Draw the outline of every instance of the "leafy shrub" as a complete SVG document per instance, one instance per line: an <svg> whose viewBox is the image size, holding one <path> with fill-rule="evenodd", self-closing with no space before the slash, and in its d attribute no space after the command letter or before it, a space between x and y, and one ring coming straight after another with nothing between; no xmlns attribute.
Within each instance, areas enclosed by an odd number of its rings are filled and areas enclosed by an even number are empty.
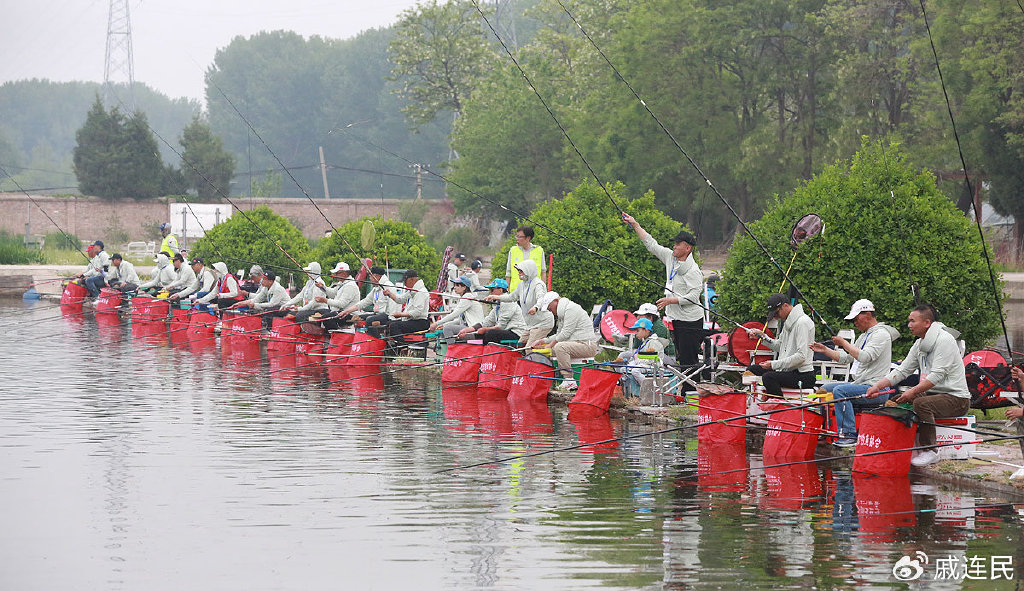
<svg viewBox="0 0 1024 591"><path fill-rule="evenodd" d="M643 302L652 302L664 295L665 266L649 253L632 230L622 222L617 211L599 186L588 181L581 184L561 199L541 204L529 216L533 222L524 221L520 224L532 225L535 232L534 243L543 246L547 255L554 255L553 289L575 301L588 310L592 304L611 299L616 308L633 310ZM668 243L680 231L680 224L656 209L653 191L631 202L619 194L625 189L621 183L609 184L609 191L623 210L635 217L644 228L662 244ZM492 277L503 277L509 250L515 243L514 235L507 239L493 259ZM552 229L637 272L643 279L553 234L542 225Z"/></svg>
<svg viewBox="0 0 1024 591"><path fill-rule="evenodd" d="M30 264L38 261L38 252L30 250L25 248L23 240L21 236L12 235L4 231L0 231L0 264Z"/></svg>
<svg viewBox="0 0 1024 591"><path fill-rule="evenodd" d="M392 268L416 269L428 287L433 288L432 278L440 271L440 256L417 231L412 225L406 222L391 220L384 220L380 215L372 218L366 217L344 224L335 232L321 240L314 256L325 269L331 269L339 260L354 265L358 262L351 249L360 257L370 257L376 265L384 266L388 265ZM369 219L375 228L375 237L373 248L366 250L362 249L361 235L364 222Z"/></svg>
<svg viewBox="0 0 1024 591"><path fill-rule="evenodd" d="M800 246L789 275L834 330L850 324L842 320L854 300L866 297L874 302L879 319L901 329L903 336L893 349L902 356L913 342L904 320L915 304L909 286L911 281L921 284L922 300L936 306L944 323L961 331L969 348L979 348L1001 330L976 229L937 188L933 174L913 168L896 144L866 143L850 162L833 165L783 198L775 198L763 218L749 225L782 266L793 256L788 244L793 224L806 213L817 212L825 222L825 233ZM781 285L781 275L749 236L739 236L731 248L718 289L718 301L723 313L739 321L763 318L765 299ZM819 339L829 336L819 329Z"/></svg>
<svg viewBox="0 0 1024 591"><path fill-rule="evenodd" d="M80 249L81 242L77 236L73 234L65 234L59 231L45 234L45 247L60 250L76 251Z"/></svg>
<svg viewBox="0 0 1024 591"><path fill-rule="evenodd" d="M209 263L222 260L233 270L240 267L248 268L254 261L266 269L272 269L278 272L293 272L301 269L280 249L282 248L303 266L310 260L310 251L308 243L302 233L284 217L274 213L268 206L262 205L244 213L237 211L227 220L209 229L204 237L198 240L189 252L189 256L200 257Z"/></svg>

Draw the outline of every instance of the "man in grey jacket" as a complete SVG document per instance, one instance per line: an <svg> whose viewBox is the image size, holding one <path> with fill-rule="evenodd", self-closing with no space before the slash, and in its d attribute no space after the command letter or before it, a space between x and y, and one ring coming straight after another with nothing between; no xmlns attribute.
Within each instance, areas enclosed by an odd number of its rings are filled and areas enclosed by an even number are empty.
<svg viewBox="0 0 1024 591"><path fill-rule="evenodd" d="M809 388L814 386L816 378L812 363L813 357L811 345L814 341L815 326L812 320L803 310L800 304L794 306L786 295L777 292L768 298L769 320L776 316L784 323L778 338L771 338L762 331L748 329L748 334L762 339L767 346L777 352L776 359L750 365L747 369L762 378L762 383L767 394L782 397L782 387L793 388Z"/></svg>
<svg viewBox="0 0 1024 591"><path fill-rule="evenodd" d="M530 344L532 348L550 347L558 362L559 371L563 376L563 380L558 389L569 391L577 390L578 385L574 379L571 367L571 359L593 357L599 352L599 347L591 318L582 307L567 298L561 298L557 292L549 291L539 304L555 315L557 323L557 332L549 341L541 340Z"/></svg>
<svg viewBox="0 0 1024 591"><path fill-rule="evenodd" d="M838 447L854 447L856 443L855 409L881 406L888 398L887 394L871 399L863 397L871 385L887 375L890 370L892 343L899 335L898 330L876 320L874 304L868 299L860 299L853 303L850 313L844 318L852 321L860 336L853 344L838 335L831 338L837 349L832 349L820 343L812 343L811 348L814 352L824 354L834 361L851 364L850 371L851 381L825 383L822 388L832 393L835 401L834 407L839 437L833 444Z"/></svg>
<svg viewBox="0 0 1024 591"><path fill-rule="evenodd" d="M932 446L936 444L935 418L957 417L964 415L970 407L970 393L967 385L964 365L956 340L937 319L936 311L932 307L924 305L916 307L908 316L908 327L913 335L918 337L901 365L868 389L865 395L869 398L878 397L883 391L902 381L916 371L920 372L920 382L893 399L897 403L913 402L914 411L920 420L917 437L919 446ZM926 466L939 460L938 453L931 449L916 453L911 461L914 466Z"/></svg>

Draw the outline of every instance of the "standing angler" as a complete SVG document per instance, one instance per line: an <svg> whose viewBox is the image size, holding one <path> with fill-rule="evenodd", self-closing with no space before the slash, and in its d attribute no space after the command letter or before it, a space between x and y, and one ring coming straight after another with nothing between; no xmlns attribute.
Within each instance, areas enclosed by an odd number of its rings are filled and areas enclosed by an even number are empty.
<svg viewBox="0 0 1024 591"><path fill-rule="evenodd" d="M533 261L536 265L537 270L536 277L546 284L545 274L547 270L544 251L540 245L533 245L534 229L525 225L518 228L516 234L516 244L511 247L508 254L505 276L505 280L509 283L509 289L514 292L520 280L519 275L513 271L517 264L526 260Z"/></svg>
<svg viewBox="0 0 1024 591"><path fill-rule="evenodd" d="M656 301L657 309L664 309L665 317L671 320L677 363L684 366L696 365L699 350L705 334L703 326L703 309L699 303L703 285L703 275L692 254L696 241L692 233L681 230L673 239L672 249L660 245L632 216L622 213L622 219L633 228L648 251L665 264L666 278L665 296Z"/></svg>
<svg viewBox="0 0 1024 591"><path fill-rule="evenodd" d="M163 238L159 252L168 252L172 257L180 252L178 241L175 235L171 234L171 226L169 222L165 222L160 224L159 228Z"/></svg>

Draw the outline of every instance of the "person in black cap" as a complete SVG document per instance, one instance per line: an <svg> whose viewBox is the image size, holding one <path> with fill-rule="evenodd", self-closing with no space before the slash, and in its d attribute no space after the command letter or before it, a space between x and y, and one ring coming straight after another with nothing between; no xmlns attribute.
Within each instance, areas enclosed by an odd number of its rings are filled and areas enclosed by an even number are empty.
<svg viewBox="0 0 1024 591"><path fill-rule="evenodd" d="M403 288L400 294L392 290L385 290L386 295L401 306L400 311L391 313L391 320L388 326L390 336L397 336L425 331L430 325L428 318L430 294L422 280L419 279L417 271L413 269L407 269L403 276ZM379 336L382 329L378 328L366 331L375 336Z"/></svg>
<svg viewBox="0 0 1024 591"><path fill-rule="evenodd" d="M689 366L696 365L701 344L706 335L703 324L704 314L700 301L703 289L703 275L692 255L696 240L690 232L682 230L673 239L673 248L662 247L631 215L623 213L621 218L634 229L648 251L665 264L666 272L665 296L656 301L657 308L664 310L664 315L671 323L677 361L680 365Z"/></svg>
<svg viewBox="0 0 1024 591"><path fill-rule="evenodd" d="M390 321L392 313L400 311L401 305L393 301L386 295L385 290L392 288L394 284L388 279L385 268L378 266L372 266L368 278L373 287L362 300L338 313L338 317L344 317L361 310L367 310L372 313L364 318L367 326L384 325Z"/></svg>
<svg viewBox="0 0 1024 591"><path fill-rule="evenodd" d="M468 278L470 280L471 284L470 292L474 293L484 291L486 291L486 289L479 280L479 274L483 264L481 260L476 259L469 265L469 269L463 272L463 276Z"/></svg>
<svg viewBox="0 0 1024 591"><path fill-rule="evenodd" d="M460 275L463 266L467 259L467 255L460 252L454 256L447 266L447 292L454 292L456 281Z"/></svg>
<svg viewBox="0 0 1024 591"><path fill-rule="evenodd" d="M759 364L751 364L747 370L761 377L766 393L777 396L782 396L782 388L812 388L816 381L816 375L813 369L813 352L810 345L814 342L815 329L813 321L803 310L801 304L793 305L787 295L777 293L770 296L767 303L768 320L777 317L783 322L778 338L772 338L762 331L755 329L745 329L751 337L760 338L768 347L777 352L776 358Z"/></svg>

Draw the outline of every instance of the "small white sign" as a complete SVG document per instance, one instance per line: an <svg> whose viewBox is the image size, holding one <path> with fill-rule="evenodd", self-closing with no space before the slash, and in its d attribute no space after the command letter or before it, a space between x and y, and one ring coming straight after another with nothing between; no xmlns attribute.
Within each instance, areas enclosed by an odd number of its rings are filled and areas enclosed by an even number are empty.
<svg viewBox="0 0 1024 591"><path fill-rule="evenodd" d="M173 233L180 238L202 238L207 230L231 217L233 209L230 204L201 204L173 203L169 205L170 211L169 217Z"/></svg>

